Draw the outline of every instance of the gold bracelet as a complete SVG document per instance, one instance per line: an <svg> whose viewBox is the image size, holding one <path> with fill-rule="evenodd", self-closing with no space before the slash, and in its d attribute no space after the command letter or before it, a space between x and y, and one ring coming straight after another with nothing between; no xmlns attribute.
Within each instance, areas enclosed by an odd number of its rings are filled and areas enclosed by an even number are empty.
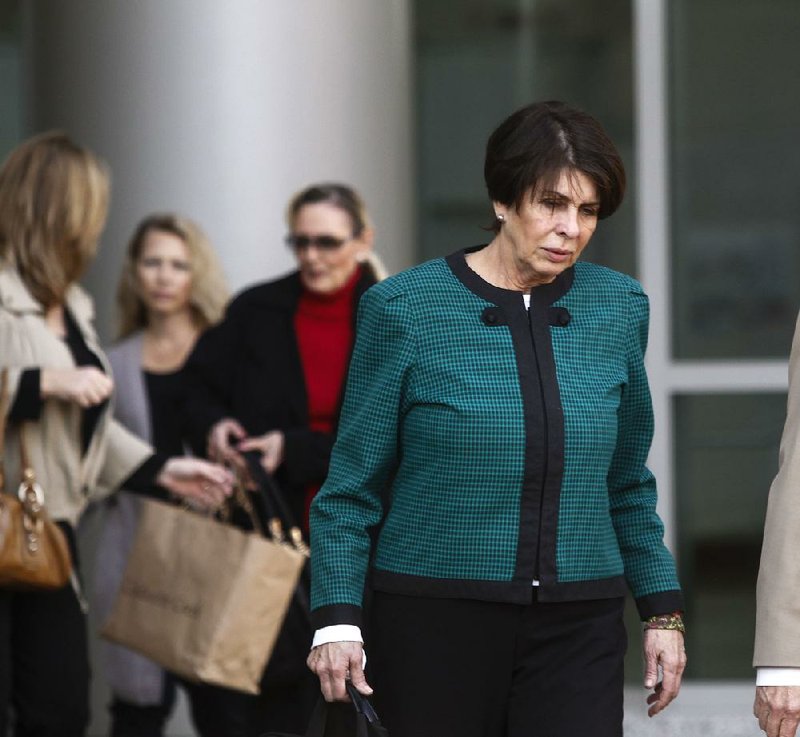
<svg viewBox="0 0 800 737"><path fill-rule="evenodd" d="M645 630L651 629L672 630L678 631L685 634L685 626L681 611L676 611L669 614L657 615L652 616L646 619L643 624Z"/></svg>

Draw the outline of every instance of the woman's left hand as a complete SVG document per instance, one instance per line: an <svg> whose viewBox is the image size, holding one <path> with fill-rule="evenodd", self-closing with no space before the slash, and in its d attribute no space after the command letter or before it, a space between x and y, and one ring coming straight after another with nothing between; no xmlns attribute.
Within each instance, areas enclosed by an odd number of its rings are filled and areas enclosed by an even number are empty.
<svg viewBox="0 0 800 737"><path fill-rule="evenodd" d="M261 454L261 464L268 473L273 473L283 462L285 439L284 432L276 430L260 436L247 438L239 443L237 447L240 452L255 450Z"/></svg>
<svg viewBox="0 0 800 737"><path fill-rule="evenodd" d="M220 505L233 491L233 475L225 467L201 459L186 457L173 457L166 462L155 482L178 496L188 498L203 507L215 508Z"/></svg>
<svg viewBox="0 0 800 737"><path fill-rule="evenodd" d="M669 705L677 696L681 686L682 675L686 665L686 659L683 634L677 630L655 629L645 629L643 645L645 662L644 685L646 689L654 689L654 693L650 694L647 699L649 705L648 714L651 718ZM659 665L662 671L662 681L658 681Z"/></svg>

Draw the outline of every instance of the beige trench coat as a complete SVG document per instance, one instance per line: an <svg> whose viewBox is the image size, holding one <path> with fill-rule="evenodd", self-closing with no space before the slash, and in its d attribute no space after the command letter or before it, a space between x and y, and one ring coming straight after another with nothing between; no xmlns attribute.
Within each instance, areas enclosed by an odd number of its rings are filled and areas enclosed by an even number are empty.
<svg viewBox="0 0 800 737"><path fill-rule="evenodd" d="M107 403L100 417L85 456L81 451L81 409L77 404L49 398L44 404L38 422L27 423L26 436L31 462L45 493L47 507L53 519L66 519L74 525L89 501L111 493L152 454L152 449L113 419L111 403ZM65 343L54 335L45 325L43 308L29 293L14 269L0 267L0 367L9 367L10 407L14 401L21 374L27 368L75 368L73 358ZM66 303L88 346L99 358L107 372L111 371L97 338L93 324L93 307L91 299L79 286L73 285L67 293ZM19 428L10 425L4 450L7 490L14 493L20 481L19 445Z"/></svg>
<svg viewBox="0 0 800 737"><path fill-rule="evenodd" d="M800 667L800 320L799 316L792 345L789 373L789 389L786 421L780 446L779 469L770 489L757 590L757 611L754 662L754 666L779 667Z"/></svg>

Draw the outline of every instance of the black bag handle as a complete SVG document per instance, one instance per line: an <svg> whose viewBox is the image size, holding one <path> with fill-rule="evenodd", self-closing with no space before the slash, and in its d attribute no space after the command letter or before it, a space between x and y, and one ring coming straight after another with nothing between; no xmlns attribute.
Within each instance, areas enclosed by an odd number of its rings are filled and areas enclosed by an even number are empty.
<svg viewBox="0 0 800 737"><path fill-rule="evenodd" d="M371 725L376 733L385 734L385 729L382 725L376 712L368 698L357 691L350 681L346 681L346 688L356 714L356 728L355 737L367 734L365 730L367 724ZM321 696L309 721L305 737L325 737L328 733L328 716L332 710L342 708L347 705L341 703L329 704ZM338 728L334 728L337 737L341 737L343 724L339 724L341 720L341 714L334 722ZM353 733L348 731L348 737ZM262 737L270 737L269 734Z"/></svg>
<svg viewBox="0 0 800 737"><path fill-rule="evenodd" d="M360 693L348 679L345 683L348 694L357 712L363 715L369 723L373 724L380 725L380 721L374 708L368 698Z"/></svg>
<svg viewBox="0 0 800 737"><path fill-rule="evenodd" d="M250 477L256 485L269 515L278 518L286 531L293 529L299 529L281 490L270 474L264 468L261 463L261 454L255 450L241 452L241 456L245 459Z"/></svg>
<svg viewBox="0 0 800 737"><path fill-rule="evenodd" d="M282 523L284 534L288 535L289 542L307 554L309 550L302 539L302 534L295 522L290 509L279 486L263 467L261 463L261 455L257 450L243 452L249 473L259 492L259 498L264 505L268 518L277 519ZM308 593L308 564L301 571L300 581L294 592L294 598L306 620L310 622L310 603Z"/></svg>

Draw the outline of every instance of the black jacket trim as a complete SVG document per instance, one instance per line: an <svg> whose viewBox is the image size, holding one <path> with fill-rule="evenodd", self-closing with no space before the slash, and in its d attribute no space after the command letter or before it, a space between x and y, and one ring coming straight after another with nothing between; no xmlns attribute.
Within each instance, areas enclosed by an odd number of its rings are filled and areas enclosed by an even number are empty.
<svg viewBox="0 0 800 737"><path fill-rule="evenodd" d="M539 601L546 602L579 601L624 596L628 590L624 576L578 582L558 583L533 587L530 579L526 581L495 581L433 578L403 574L373 568L371 572L371 583L374 590L388 593L413 596L426 596L436 598L460 598L500 603L529 604L532 600L534 587Z"/></svg>
<svg viewBox="0 0 800 737"><path fill-rule="evenodd" d="M311 612L311 623L314 630L320 629L323 627L343 624L354 625L362 628L362 609L356 605L338 604L322 607Z"/></svg>
<svg viewBox="0 0 800 737"><path fill-rule="evenodd" d="M652 616L671 613L677 611L683 611L685 607L682 592L679 590L671 590L673 591L660 592L644 596L636 599L636 603L639 614L642 620Z"/></svg>
<svg viewBox="0 0 800 737"><path fill-rule="evenodd" d="M558 308L550 306L570 290L574 279L574 270L570 268L561 273L554 281L531 290L530 310L526 310L521 292L499 288L485 281L467 265L466 255L485 247L478 246L453 253L445 259L457 279L473 293L497 306L484 309L477 317L489 328L507 324L513 342L523 402L526 442L522 491L520 501L520 524L514 580L521 588L528 587L535 578L546 584L555 583L557 577L556 564L556 537L564 459L564 422L550 333L550 322L555 321L564 329L569 322Z"/></svg>
<svg viewBox="0 0 800 737"><path fill-rule="evenodd" d="M607 578L576 582L565 582L552 584L543 584L537 587L539 602L557 602L578 601L609 598L621 596L625 596L628 592L628 586L624 576L616 576Z"/></svg>

